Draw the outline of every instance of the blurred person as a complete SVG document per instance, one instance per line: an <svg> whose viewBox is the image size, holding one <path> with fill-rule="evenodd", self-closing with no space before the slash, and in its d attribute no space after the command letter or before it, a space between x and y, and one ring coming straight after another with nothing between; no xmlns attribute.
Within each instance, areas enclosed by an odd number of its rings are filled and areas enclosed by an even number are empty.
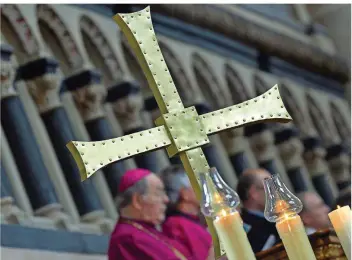
<svg viewBox="0 0 352 260"><path fill-rule="evenodd" d="M248 169L239 177L237 187L237 192L242 202L241 215L248 238L254 252L255 253L271 248L272 246L281 241L274 223L267 221L264 216L265 204L265 194L263 180L271 176L270 173L263 169Z"/></svg>
<svg viewBox="0 0 352 260"><path fill-rule="evenodd" d="M301 201L303 205L303 208L299 215L301 216L303 224L305 225L306 231L308 235L315 233L317 230L321 229L330 228L330 222L328 214L330 210L328 206L324 202L318 194L313 192L303 192L297 195L297 196Z"/></svg>
<svg viewBox="0 0 352 260"><path fill-rule="evenodd" d="M200 205L197 199L184 168L178 165L172 165L163 170L160 174L160 176L163 181L169 200L168 208L165 222L163 224L163 233L170 237L179 241L190 251L193 259L205 260L206 259L214 259L212 240L211 236L201 219Z"/></svg>
<svg viewBox="0 0 352 260"><path fill-rule="evenodd" d="M337 207L338 206L342 207L345 206L350 206L351 208L351 188L349 187L348 189L344 189L344 190L340 192L337 198L335 203L334 208L335 210Z"/></svg>
<svg viewBox="0 0 352 260"><path fill-rule="evenodd" d="M145 169L134 169L126 172L122 177L118 188L119 196L117 201L120 217L112 233L109 244L108 255L108 260L164 260L168 259L175 260L185 260L192 259L189 255L187 249L180 243L169 238L157 230L157 226L161 224L165 219L166 206L169 201L164 189L164 185L157 175Z"/></svg>

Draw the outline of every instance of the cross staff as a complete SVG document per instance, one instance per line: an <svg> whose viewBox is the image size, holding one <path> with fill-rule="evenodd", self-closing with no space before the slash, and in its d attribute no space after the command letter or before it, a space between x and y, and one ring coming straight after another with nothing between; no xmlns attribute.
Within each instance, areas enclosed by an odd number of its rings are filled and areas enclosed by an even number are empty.
<svg viewBox="0 0 352 260"><path fill-rule="evenodd" d="M179 155L199 201L201 200L201 192L198 180L199 173L209 172L209 166L201 148L205 144L209 143L208 135L214 134L222 131L258 122L270 121L284 123L292 120L284 105L279 93L277 85L258 97L239 104L199 116L194 107L185 108L178 93L159 47L152 23L150 10L149 6L138 12L127 14L116 14L113 18L125 35L139 62L147 79L162 115L155 122L157 127L117 138L93 142L85 142L71 141L67 146L74 158L79 168L82 181L90 177L98 170L111 163L129 158L139 154L166 147L169 157ZM207 218L208 227L212 235L216 256L219 257L222 253L220 243L213 225L212 219Z"/></svg>

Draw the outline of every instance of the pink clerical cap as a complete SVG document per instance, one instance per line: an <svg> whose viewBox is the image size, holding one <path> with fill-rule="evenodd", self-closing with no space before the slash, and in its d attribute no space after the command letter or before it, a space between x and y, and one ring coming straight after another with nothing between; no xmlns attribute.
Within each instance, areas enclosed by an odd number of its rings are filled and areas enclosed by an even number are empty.
<svg viewBox="0 0 352 260"><path fill-rule="evenodd" d="M135 168L137 169L132 169L125 172L120 181L119 187L118 188L118 192L121 193L125 191L130 187L132 186L140 180L152 173L149 170L140 168Z"/></svg>

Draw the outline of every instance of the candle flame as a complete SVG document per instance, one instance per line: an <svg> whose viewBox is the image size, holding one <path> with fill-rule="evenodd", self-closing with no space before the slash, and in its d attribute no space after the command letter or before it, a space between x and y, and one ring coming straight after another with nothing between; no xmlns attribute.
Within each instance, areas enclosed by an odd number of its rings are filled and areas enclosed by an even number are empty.
<svg viewBox="0 0 352 260"><path fill-rule="evenodd" d="M224 216L224 218L227 214L225 210L223 208L221 211L222 216Z"/></svg>
<svg viewBox="0 0 352 260"><path fill-rule="evenodd" d="M217 193L214 194L215 202L218 203L222 202L222 200L221 196Z"/></svg>
<svg viewBox="0 0 352 260"><path fill-rule="evenodd" d="M278 200L276 203L275 207L275 211L279 213L285 211L289 208L287 202L283 200Z"/></svg>
<svg viewBox="0 0 352 260"><path fill-rule="evenodd" d="M341 206L337 205L337 209L341 208L339 207Z"/></svg>

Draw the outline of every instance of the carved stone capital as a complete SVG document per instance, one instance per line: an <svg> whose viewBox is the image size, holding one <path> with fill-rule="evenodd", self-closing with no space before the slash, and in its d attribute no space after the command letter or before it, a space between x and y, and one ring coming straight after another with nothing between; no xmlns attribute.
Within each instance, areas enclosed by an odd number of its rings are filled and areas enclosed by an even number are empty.
<svg viewBox="0 0 352 260"><path fill-rule="evenodd" d="M149 112L152 118L153 122L159 117L160 117L160 111L157 103L154 97L155 96L151 96L147 98L146 98L144 102L144 109Z"/></svg>
<svg viewBox="0 0 352 260"><path fill-rule="evenodd" d="M286 169L290 169L302 166L303 164L303 160L302 156L303 150L303 146L301 142L298 138L293 138L291 139L290 139L285 142L283 142L278 145L277 146L279 150L281 157L286 168Z"/></svg>
<svg viewBox="0 0 352 260"><path fill-rule="evenodd" d="M264 131L253 134L250 139L250 144L253 152L255 156L259 162L266 161L274 158L275 154L274 147L274 137L270 130L264 130Z"/></svg>
<svg viewBox="0 0 352 260"><path fill-rule="evenodd" d="M1 73L1 99L6 98L8 97L17 95L14 85L15 73L16 69L12 59L13 51L12 47L6 44L2 43L0 49L1 47L1 67L0 65Z"/></svg>
<svg viewBox="0 0 352 260"><path fill-rule="evenodd" d="M306 164L308 170L312 176L324 173L328 171L328 168L323 158L324 158L325 153L324 149L320 148L317 148L315 149L304 153L305 164Z"/></svg>
<svg viewBox="0 0 352 260"><path fill-rule="evenodd" d="M333 177L337 183L351 179L350 178L350 162L349 164L350 157L346 154L342 154L336 157L335 157L328 161L330 172L331 172Z"/></svg>
<svg viewBox="0 0 352 260"><path fill-rule="evenodd" d="M85 122L99 118L104 117L105 113L103 107L103 103L105 99L107 92L105 88L101 83L101 76L98 72L90 70L86 70L65 79L65 86L67 90L71 91L74 100L77 108Z"/></svg>
<svg viewBox="0 0 352 260"><path fill-rule="evenodd" d="M102 105L106 95L106 90L104 86L100 84L94 84L87 87L79 89L73 92L72 93L73 98L80 113L82 118L85 122L99 118L104 116L104 111Z"/></svg>
<svg viewBox="0 0 352 260"><path fill-rule="evenodd" d="M233 129L220 133L220 136L223 144L226 150L229 155L233 155L239 153L239 152L243 152L246 146L246 141L244 135L244 129L242 128L236 128L238 129Z"/></svg>
<svg viewBox="0 0 352 260"><path fill-rule="evenodd" d="M316 137L308 137L303 140L304 148L304 150L303 157L308 170L312 176L313 176L328 172L328 168L324 159L325 159L326 152L324 148L322 147L320 143L320 139Z"/></svg>
<svg viewBox="0 0 352 260"><path fill-rule="evenodd" d="M61 106L61 102L59 96L59 90L61 81L61 77L58 71L58 63L56 60L49 58L41 58L30 62L24 65L19 68L19 74L22 80L25 80L28 87L30 93L37 106L40 113L46 112Z"/></svg>
<svg viewBox="0 0 352 260"><path fill-rule="evenodd" d="M244 132L245 136L249 138L250 145L254 154L256 158L259 162L265 161L273 159L275 155L274 146L273 147L274 141L274 137L271 131L270 131L265 123L260 123L256 124L250 125L244 128Z"/></svg>
<svg viewBox="0 0 352 260"><path fill-rule="evenodd" d="M349 179L350 179L350 157L347 153L345 147L341 144L336 144L327 148L326 160L327 160L329 166L330 172L331 172L333 177L337 183L345 181Z"/></svg>
<svg viewBox="0 0 352 260"><path fill-rule="evenodd" d="M144 103L140 89L140 88L137 84L130 82L125 82L120 84L113 86L109 88L108 93L107 100L111 105L115 114L119 121L124 132L129 132L129 131L143 126L143 122L141 114L141 110L144 108Z"/></svg>
<svg viewBox="0 0 352 260"><path fill-rule="evenodd" d="M287 169L291 169L303 166L303 160L302 156L303 150L303 145L301 141L298 137L298 133L297 129L292 126L290 127L279 127L275 133L275 143L280 153L281 158L286 168Z"/></svg>

